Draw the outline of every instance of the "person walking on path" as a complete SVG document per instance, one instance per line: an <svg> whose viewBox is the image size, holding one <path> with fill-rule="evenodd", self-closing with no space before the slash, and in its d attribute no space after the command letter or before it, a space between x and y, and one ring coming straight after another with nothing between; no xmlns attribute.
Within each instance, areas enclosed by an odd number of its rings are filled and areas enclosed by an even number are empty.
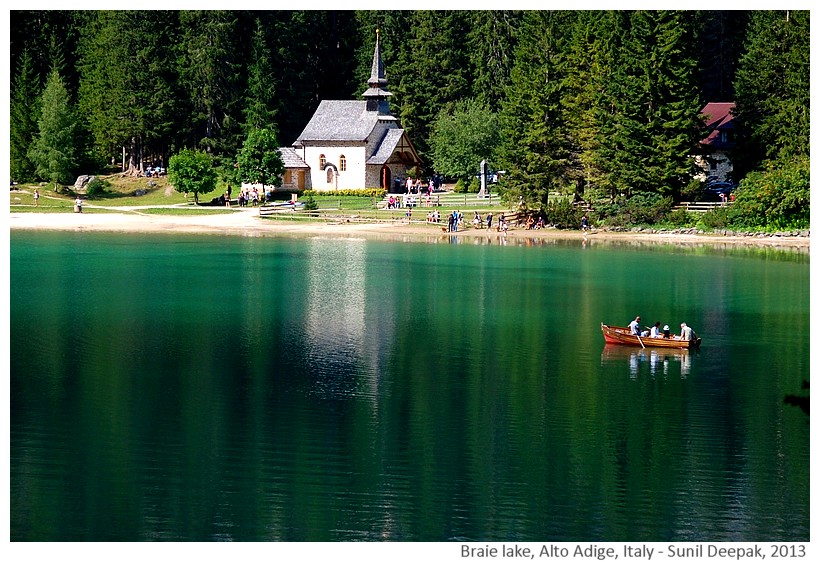
<svg viewBox="0 0 820 562"><path fill-rule="evenodd" d="M33 196L34 200L34 206L37 207L38 205L39 199L40 197L39 190L35 188Z"/></svg>

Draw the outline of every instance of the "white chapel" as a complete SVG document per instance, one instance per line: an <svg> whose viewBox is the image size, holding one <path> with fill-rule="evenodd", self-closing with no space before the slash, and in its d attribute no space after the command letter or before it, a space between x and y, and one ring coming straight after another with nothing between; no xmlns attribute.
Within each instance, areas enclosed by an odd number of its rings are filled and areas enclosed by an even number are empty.
<svg viewBox="0 0 820 562"><path fill-rule="evenodd" d="M422 163L404 129L400 128L397 119L390 112L387 98L392 95L386 88L387 84L377 31L376 43L368 89L362 94L363 100L325 100L321 102L311 119L291 147L280 148L286 170L281 190L302 190L331 191L345 189L383 188L390 192L402 191L408 170Z"/></svg>

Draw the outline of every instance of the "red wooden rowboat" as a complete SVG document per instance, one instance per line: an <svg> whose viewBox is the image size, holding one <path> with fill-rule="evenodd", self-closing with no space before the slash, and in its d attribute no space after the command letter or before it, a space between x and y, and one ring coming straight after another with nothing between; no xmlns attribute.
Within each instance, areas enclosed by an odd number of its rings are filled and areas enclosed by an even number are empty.
<svg viewBox="0 0 820 562"><path fill-rule="evenodd" d="M644 347L654 347L683 349L698 348L701 342L701 338L697 338L693 340L685 340L679 339L676 335L669 338L653 338L633 335L628 327L623 327L611 326L601 323L601 327L606 343Z"/></svg>

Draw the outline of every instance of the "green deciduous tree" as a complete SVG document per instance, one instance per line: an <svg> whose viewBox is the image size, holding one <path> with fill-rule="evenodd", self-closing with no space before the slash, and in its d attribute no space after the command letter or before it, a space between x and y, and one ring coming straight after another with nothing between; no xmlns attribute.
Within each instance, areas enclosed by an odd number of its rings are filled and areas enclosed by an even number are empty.
<svg viewBox="0 0 820 562"><path fill-rule="evenodd" d="M198 204L198 193L207 193L214 190L217 180L217 174L212 156L204 151L189 149L184 149L169 159L168 172L168 179L172 186L180 193L194 193L195 200Z"/></svg>
<svg viewBox="0 0 820 562"><path fill-rule="evenodd" d="M65 183L71 181L71 175L76 164L75 136L76 126L75 116L64 84L58 72L54 69L49 76L41 100L41 113L38 122L38 136L30 148L29 157L36 167L36 173L39 177L54 182L56 192L59 182Z"/></svg>
<svg viewBox="0 0 820 562"><path fill-rule="evenodd" d="M266 185L280 186L284 172L284 165L281 155L278 150L278 141L274 132L268 129L256 129L250 131L237 158L241 181L249 183L260 183Z"/></svg>
<svg viewBox="0 0 820 562"><path fill-rule="evenodd" d="M430 142L432 162L435 171L446 176L467 180L478 173L481 159L493 163L499 140L497 117L488 107L474 100L468 100L457 103L451 112L442 111L433 126Z"/></svg>
<svg viewBox="0 0 820 562"><path fill-rule="evenodd" d="M752 172L741 181L736 193L736 200L731 209L735 222L741 226L747 226L780 229L808 228L810 221L810 164L808 155L800 155L788 161L769 162L764 170Z"/></svg>

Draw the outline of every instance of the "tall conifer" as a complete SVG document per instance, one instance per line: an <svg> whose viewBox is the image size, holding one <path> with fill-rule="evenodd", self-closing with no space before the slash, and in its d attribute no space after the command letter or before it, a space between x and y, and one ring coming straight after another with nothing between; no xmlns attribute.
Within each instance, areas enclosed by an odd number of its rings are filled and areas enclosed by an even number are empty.
<svg viewBox="0 0 820 562"><path fill-rule="evenodd" d="M71 106L68 93L59 74L55 68L49 76L41 100L41 113L38 122L38 135L29 151L29 157L35 165L37 176L54 183L56 192L59 183L69 182L76 163L75 138L76 122L73 108Z"/></svg>
<svg viewBox="0 0 820 562"><path fill-rule="evenodd" d="M235 154L241 143L240 127L242 120L242 69L238 54L237 14L227 11L183 11L179 15L182 33L180 45L179 74L193 108L192 123L196 134L195 142L212 155Z"/></svg>
<svg viewBox="0 0 820 562"><path fill-rule="evenodd" d="M430 11L412 12L408 19L406 29L401 30L400 39L394 38L400 49L396 60L390 62L388 77L390 88L395 96L391 101L394 113L398 113L402 124L425 162L429 162L429 139L433 122L441 110L449 110L459 100L469 97L471 93L467 57L463 40L466 35L466 13L457 11L436 12Z"/></svg>
<svg viewBox="0 0 820 562"><path fill-rule="evenodd" d="M11 180L19 182L31 181L34 177L35 165L29 158L28 153L37 132L37 123L39 116L39 82L34 72L30 55L27 49L20 59L20 65L11 90L10 109L10 153L9 157Z"/></svg>
<svg viewBox="0 0 820 562"><path fill-rule="evenodd" d="M566 39L565 32L573 16L568 12L534 11L526 13L523 19L510 80L502 106L501 117L502 144L501 148L502 164L507 172L502 187L503 194L513 203L520 203L536 208L546 208L550 190L562 189L567 183L567 172L571 162L571 153L567 135L565 115L561 103L565 78L562 69Z"/></svg>
<svg viewBox="0 0 820 562"><path fill-rule="evenodd" d="M251 43L251 57L248 68L248 81L246 101L243 113L245 118L244 127L246 135L250 130L266 128L273 131L277 130L275 119L276 113L275 80L270 51L266 43L265 30L257 17Z"/></svg>
<svg viewBox="0 0 820 562"><path fill-rule="evenodd" d="M788 159L794 156L809 155L810 141L809 115L810 103L810 46L809 11L757 11L752 13L745 43L745 51L740 61L735 83L736 101L737 148L733 161L737 178L742 178L748 172L757 168L766 160Z"/></svg>
<svg viewBox="0 0 820 562"><path fill-rule="evenodd" d="M177 118L176 74L171 59L170 46L175 27L175 13L151 11L141 12L117 11L91 12L83 31L81 58L80 107L97 144L106 156L118 155L119 148L125 146L128 160L126 167L131 174L138 174L142 170L144 154L162 152L170 141L169 137L181 128Z"/></svg>
<svg viewBox="0 0 820 562"><path fill-rule="evenodd" d="M477 10L468 13L468 24L467 46L471 70L473 98L487 105L493 111L499 110L504 94L504 90L509 81L518 30L524 12L519 11Z"/></svg>

